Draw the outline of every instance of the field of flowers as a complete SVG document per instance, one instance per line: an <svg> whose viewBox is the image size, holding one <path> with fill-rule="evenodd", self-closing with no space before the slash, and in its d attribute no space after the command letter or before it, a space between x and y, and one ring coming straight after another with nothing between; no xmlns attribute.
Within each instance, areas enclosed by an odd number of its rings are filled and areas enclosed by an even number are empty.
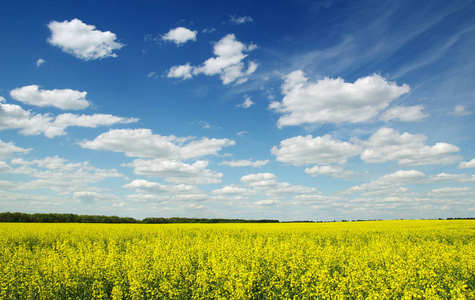
<svg viewBox="0 0 475 300"><path fill-rule="evenodd" d="M435 221L391 221L324 223L248 224L175 224L157 225L135 224L50 224L0 223L0 299L475 299L475 221L465 220Z"/></svg>

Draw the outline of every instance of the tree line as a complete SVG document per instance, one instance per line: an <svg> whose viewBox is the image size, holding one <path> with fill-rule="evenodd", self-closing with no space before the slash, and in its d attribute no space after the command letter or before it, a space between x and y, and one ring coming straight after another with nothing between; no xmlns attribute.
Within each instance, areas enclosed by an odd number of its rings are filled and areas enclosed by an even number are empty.
<svg viewBox="0 0 475 300"><path fill-rule="evenodd" d="M236 219L214 218L210 219L206 218L197 218L175 217L168 218L160 217L149 217L142 220L138 220L130 217L108 216L100 215L84 215L57 213L38 213L32 214L17 212L4 212L0 214L0 222L13 222L36 223L134 223L157 224L182 223L278 223L278 220L254 220Z"/></svg>

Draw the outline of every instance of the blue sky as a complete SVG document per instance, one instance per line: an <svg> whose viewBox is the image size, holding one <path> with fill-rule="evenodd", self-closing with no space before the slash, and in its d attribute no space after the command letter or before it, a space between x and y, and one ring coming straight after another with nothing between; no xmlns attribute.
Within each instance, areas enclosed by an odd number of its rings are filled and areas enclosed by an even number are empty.
<svg viewBox="0 0 475 300"><path fill-rule="evenodd" d="M475 89L475 5L473 1L83 1L3 1L0 5L0 71L0 211L49 212L114 215L144 218L149 216L301 220L377 219L475 217L474 133Z"/></svg>

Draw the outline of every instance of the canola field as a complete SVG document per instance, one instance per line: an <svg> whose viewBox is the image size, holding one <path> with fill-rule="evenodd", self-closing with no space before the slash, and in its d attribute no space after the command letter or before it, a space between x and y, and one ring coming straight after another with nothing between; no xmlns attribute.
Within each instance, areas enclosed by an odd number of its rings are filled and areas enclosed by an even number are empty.
<svg viewBox="0 0 475 300"><path fill-rule="evenodd" d="M169 224L157 225L135 224L46 224L0 223L0 299L475 299L475 221L465 220L435 221L385 221L329 223L225 224Z"/></svg>

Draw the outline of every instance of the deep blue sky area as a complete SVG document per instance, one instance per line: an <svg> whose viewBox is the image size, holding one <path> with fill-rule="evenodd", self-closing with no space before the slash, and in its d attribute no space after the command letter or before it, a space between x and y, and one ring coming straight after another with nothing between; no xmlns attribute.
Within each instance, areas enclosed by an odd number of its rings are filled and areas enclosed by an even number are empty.
<svg viewBox="0 0 475 300"><path fill-rule="evenodd" d="M475 70L475 2L467 1L182 1L3 1L0 6L0 211L43 212L116 215L143 218L152 216L299 220L377 219L475 217L475 155L474 150Z"/></svg>

